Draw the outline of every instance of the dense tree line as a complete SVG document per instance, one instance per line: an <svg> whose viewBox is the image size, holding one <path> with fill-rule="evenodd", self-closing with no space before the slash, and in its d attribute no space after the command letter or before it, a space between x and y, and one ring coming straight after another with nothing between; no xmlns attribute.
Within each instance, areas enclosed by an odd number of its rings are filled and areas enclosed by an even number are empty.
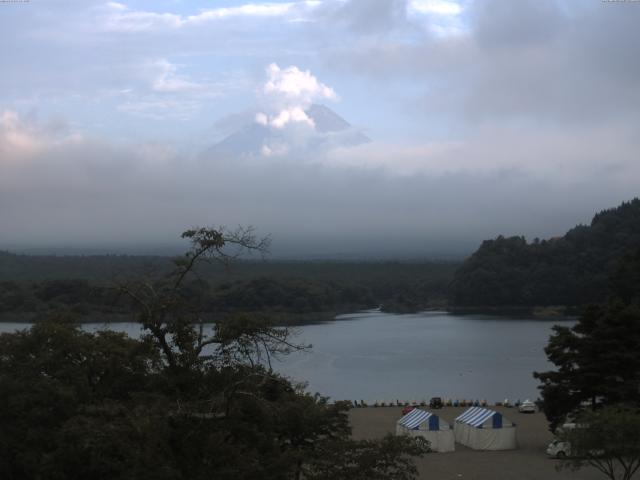
<svg viewBox="0 0 640 480"><path fill-rule="evenodd" d="M589 226L578 225L562 237L545 240L536 239L529 244L524 237L500 237L483 242L477 251L465 261L456 273L450 289L450 296L454 304L460 306L512 306L583 305L606 300L608 293L608 278L619 259L640 245L640 199L634 199L615 208L597 213Z"/></svg>
<svg viewBox="0 0 640 480"><path fill-rule="evenodd" d="M134 255L39 255L17 254L5 251L0 251L0 281L37 281L57 279L65 280L70 278L77 279L89 280L93 283L108 281L116 277L129 277L140 274L155 274L159 275L168 274L171 270L171 257Z"/></svg>
<svg viewBox="0 0 640 480"><path fill-rule="evenodd" d="M248 312L302 314L324 312L347 312L356 309L370 308L378 306L369 289L355 286L342 286L335 283L296 279L257 278L252 280L226 283L214 286L203 280L194 280L185 284L184 293L194 305L198 305L207 315L226 314L237 312ZM133 314L133 305L130 300L122 295L115 286L92 285L86 280L71 279L67 280L49 280L37 283L0 282L0 314L13 314L17 319L21 313L35 318L40 314L53 310L67 311L88 321L106 319L115 314L124 315ZM153 284L162 283L156 279Z"/></svg>
<svg viewBox="0 0 640 480"><path fill-rule="evenodd" d="M295 278L335 282L344 285L366 285L383 289L388 285L435 281L445 285L450 281L454 272L459 266L459 262L449 261L409 260L404 261L310 260L284 260L267 257L263 259L251 258L234 260L234 269L227 271L208 264L197 265L197 276L212 284L234 281L243 281L265 277L279 279ZM94 284L103 284L118 279L132 278L138 276L161 277L171 273L173 256L118 255L26 255L0 251L0 281L33 281L78 279L87 280Z"/></svg>
<svg viewBox="0 0 640 480"><path fill-rule="evenodd" d="M195 280L186 284L184 290L191 300L201 306L203 310L212 313L219 313L239 311L285 312L302 313L324 311L335 311L354 308L365 308L375 306L375 302L368 289L361 287L341 286L334 283L297 279L258 278L253 280L224 283L214 287L204 280ZM92 285L88 280L71 279L67 280L48 280L37 283L0 282L0 312L12 312L37 313L55 309L70 310L79 315L89 315L93 313L126 313L131 311L132 304L129 299L124 298L115 286ZM156 279L154 283L161 282Z"/></svg>
<svg viewBox="0 0 640 480"><path fill-rule="evenodd" d="M384 305L385 309L393 311L415 310L442 303L456 265L447 263L413 263L391 262L370 263L312 262L246 262L236 264L227 276L209 265L198 266L198 275L185 284L184 290L203 310L212 314L242 311L255 311L286 314L337 313ZM46 273L47 268L37 269L39 259L5 254L0 260L0 268L3 264L7 273L15 263L28 262L34 278L25 279L25 271L15 280L0 280L0 318L12 318L20 314L34 315L53 309L68 310L89 320L103 320L114 314L126 315L132 312L131 302L122 296L115 287L119 280L126 277L121 274L108 279L109 268L98 278L93 278L91 269L109 259L90 260L87 273L77 277L37 276L37 272ZM128 278L146 278L151 284L162 282L168 273L166 266L148 270L135 267L146 260L127 257L131 273ZM77 259L65 258L62 264L74 265ZM50 257L42 257L43 265L49 265ZM73 267L66 271L78 273ZM297 321L290 315L287 321ZM117 263L123 260L115 257Z"/></svg>

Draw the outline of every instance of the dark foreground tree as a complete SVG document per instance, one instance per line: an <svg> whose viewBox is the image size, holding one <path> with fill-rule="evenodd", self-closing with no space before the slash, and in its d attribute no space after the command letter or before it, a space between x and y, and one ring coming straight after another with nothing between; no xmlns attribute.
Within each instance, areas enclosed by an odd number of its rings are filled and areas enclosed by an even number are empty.
<svg viewBox="0 0 640 480"><path fill-rule="evenodd" d="M590 306L572 328L556 326L545 351L550 361L556 366L557 370L533 374L543 383L540 387L543 400L543 410L549 421L552 430L562 423L568 415L579 410L580 406L588 402L593 409L600 405L611 405L621 403L640 404L640 317L640 252L623 258L618 269L611 279L611 295L607 304L602 306Z"/></svg>
<svg viewBox="0 0 640 480"><path fill-rule="evenodd" d="M586 410L579 415L575 428L564 430L560 437L562 441L569 442L571 455L562 459L562 467L569 468L576 470L586 466L593 466L611 480L630 480L640 467L640 411L637 407L611 406L595 411Z"/></svg>
<svg viewBox="0 0 640 480"><path fill-rule="evenodd" d="M176 262L176 270L164 281L132 281L119 288L138 305L143 334L139 340L114 332L89 333L59 319L37 324L29 330L0 336L0 476L3 480L42 479L212 479L216 480L330 478L413 479L417 473L410 457L426 453L428 446L409 439L391 437L376 441L351 441L346 402L331 404L325 397L308 394L270 369L273 357L306 347L293 343L287 330L270 326L268 319L238 315L207 330L196 297L184 287L188 277L197 273L197 263L205 259L225 262L244 250L266 251L267 241L255 238L251 230L193 229L183 235L193 243L190 251Z"/></svg>

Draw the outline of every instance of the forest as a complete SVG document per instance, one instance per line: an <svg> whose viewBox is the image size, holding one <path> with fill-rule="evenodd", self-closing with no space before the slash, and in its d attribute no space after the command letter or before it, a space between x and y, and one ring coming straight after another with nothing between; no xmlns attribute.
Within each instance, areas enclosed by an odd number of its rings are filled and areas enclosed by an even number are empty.
<svg viewBox="0 0 640 480"><path fill-rule="evenodd" d="M198 266L197 274L185 286L185 292L209 315L225 315L238 311L267 313L277 317L280 323L291 324L330 319L339 313L346 313L354 310L380 307L389 311L410 311L443 306L446 300L447 288L459 263L451 262L405 262L273 261L268 260L236 260L230 268L222 268L218 265L204 264ZM115 255L93 256L39 256L19 255L3 252L0 256L0 320L36 320L40 313L55 309L71 312L85 321L103 322L125 319L132 309L130 300L123 298L118 287L128 278L143 278L152 283L161 282L172 269L172 260L167 257L120 256Z"/></svg>
<svg viewBox="0 0 640 480"><path fill-rule="evenodd" d="M610 291L608 279L622 257L640 246L640 200L636 198L617 207L597 213L589 225L578 225L567 232L564 236L546 240L534 239L531 243L521 236L507 237L499 236L495 239L484 241L476 252L466 259L457 271L449 289L450 300L454 306L493 306L497 307L520 306L526 307L559 305L564 306L578 306L605 301Z"/></svg>

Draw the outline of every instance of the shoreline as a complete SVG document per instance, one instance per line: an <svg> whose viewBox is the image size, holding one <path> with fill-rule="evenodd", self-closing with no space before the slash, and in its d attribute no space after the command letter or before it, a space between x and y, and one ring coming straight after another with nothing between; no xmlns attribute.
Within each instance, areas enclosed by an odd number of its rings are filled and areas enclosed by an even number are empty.
<svg viewBox="0 0 640 480"><path fill-rule="evenodd" d="M483 315L514 320L533 319L567 321L578 319L579 313L579 307L554 306L550 307L449 307L439 305L415 310L405 310L399 311L385 310L384 307L362 309L297 313L293 312L241 312L245 314L265 315L271 317L275 320L274 327L291 327L320 324L343 321L341 317L347 315L371 313L380 313L392 315L413 315L423 313L441 312L456 316L464 316ZM98 312L79 315L69 311L70 317L76 315L77 323L94 324L101 324L136 323L135 313L112 313ZM1 312L0 317L0 323L8 323L31 324L36 323L49 315L45 312ZM218 318L223 318L238 312L220 312L222 313L204 315L208 323L213 321L214 316Z"/></svg>
<svg viewBox="0 0 640 480"><path fill-rule="evenodd" d="M577 306L572 306L556 305L554 306L456 306L447 307L446 311L454 315L479 315L508 316L518 318L551 319L564 319L568 320L580 317L583 307Z"/></svg>

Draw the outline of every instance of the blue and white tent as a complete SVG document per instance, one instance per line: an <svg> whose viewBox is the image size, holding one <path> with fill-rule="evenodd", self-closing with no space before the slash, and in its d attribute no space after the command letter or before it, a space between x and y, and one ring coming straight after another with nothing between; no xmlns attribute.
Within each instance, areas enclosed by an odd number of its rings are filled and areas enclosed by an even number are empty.
<svg viewBox="0 0 640 480"><path fill-rule="evenodd" d="M449 424L438 416L431 412L415 408L397 421L396 428L396 434L401 435L418 436L424 438L429 441L431 450L437 452L449 452L455 450L453 430Z"/></svg>
<svg viewBox="0 0 640 480"><path fill-rule="evenodd" d="M499 412L480 407L471 407L455 419L454 428L455 441L476 450L505 450L517 448L516 433L516 427L514 423L508 420Z"/></svg>

